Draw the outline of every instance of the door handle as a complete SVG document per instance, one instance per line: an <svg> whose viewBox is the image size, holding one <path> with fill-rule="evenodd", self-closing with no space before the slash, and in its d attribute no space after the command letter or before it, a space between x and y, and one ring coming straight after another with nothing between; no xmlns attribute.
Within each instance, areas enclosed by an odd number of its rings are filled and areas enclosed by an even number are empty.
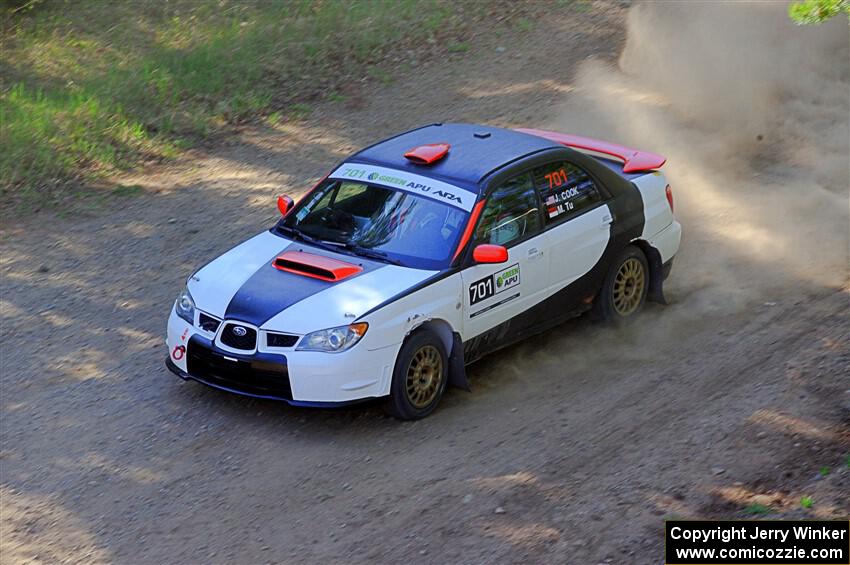
<svg viewBox="0 0 850 565"><path fill-rule="evenodd" d="M603 216L601 221L600 226L601 229L605 229L609 227L613 222L613 218L611 214L605 214L607 215Z"/></svg>
<svg viewBox="0 0 850 565"><path fill-rule="evenodd" d="M537 248L532 248L528 250L527 255L529 259L533 259L538 258L543 256L543 252L541 251Z"/></svg>

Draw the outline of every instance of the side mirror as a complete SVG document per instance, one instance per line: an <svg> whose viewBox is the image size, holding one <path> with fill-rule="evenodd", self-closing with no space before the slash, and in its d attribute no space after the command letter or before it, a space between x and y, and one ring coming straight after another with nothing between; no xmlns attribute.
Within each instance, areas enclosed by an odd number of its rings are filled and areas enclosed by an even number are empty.
<svg viewBox="0 0 850 565"><path fill-rule="evenodd" d="M280 211L281 216L285 216L294 206L294 202L292 198L286 195L278 196L277 203L278 210Z"/></svg>
<svg viewBox="0 0 850 565"><path fill-rule="evenodd" d="M480 244L475 247L473 251L473 258L476 263L505 263L508 259L508 251L504 246L491 244Z"/></svg>

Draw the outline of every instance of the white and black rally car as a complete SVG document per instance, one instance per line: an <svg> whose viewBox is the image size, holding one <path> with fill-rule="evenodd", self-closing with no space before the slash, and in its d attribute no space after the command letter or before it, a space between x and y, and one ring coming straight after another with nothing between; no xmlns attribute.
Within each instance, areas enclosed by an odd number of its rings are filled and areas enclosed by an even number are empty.
<svg viewBox="0 0 850 565"><path fill-rule="evenodd" d="M326 406L385 396L388 412L404 420L425 417L436 407L448 383L466 387L465 366L484 355L592 309L602 318L624 320L635 315L647 299L663 302L662 286L680 243L681 227L674 217L672 194L661 171L664 157L596 140L541 130L513 130L470 124L433 124L389 138L349 156L295 204L287 196L277 199L282 216L276 225L232 249L192 274L175 303L167 325L168 368L179 376L242 395L283 400L296 405Z"/></svg>

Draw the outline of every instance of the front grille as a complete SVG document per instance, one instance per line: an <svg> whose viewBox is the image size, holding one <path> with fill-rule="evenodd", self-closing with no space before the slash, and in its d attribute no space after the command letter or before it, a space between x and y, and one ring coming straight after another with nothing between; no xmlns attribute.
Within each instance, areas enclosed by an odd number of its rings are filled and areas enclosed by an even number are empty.
<svg viewBox="0 0 850 565"><path fill-rule="evenodd" d="M298 336L268 332L266 335L266 342L268 347L293 347L298 340Z"/></svg>
<svg viewBox="0 0 850 565"><path fill-rule="evenodd" d="M219 386L246 394L272 397L291 400L292 396L285 358L281 357L281 363L262 361L231 360L192 341L189 345L187 353L187 371L191 376L214 386Z"/></svg>
<svg viewBox="0 0 850 565"><path fill-rule="evenodd" d="M227 323L221 332L220 341L224 344L235 349L248 350L252 350L256 348L257 333L255 329L234 323ZM238 327L245 331L244 335L239 335L234 332L239 332Z"/></svg>
<svg viewBox="0 0 850 565"><path fill-rule="evenodd" d="M215 333L220 325L221 321L207 314L200 312L199 315L199 326L204 330L208 332Z"/></svg>

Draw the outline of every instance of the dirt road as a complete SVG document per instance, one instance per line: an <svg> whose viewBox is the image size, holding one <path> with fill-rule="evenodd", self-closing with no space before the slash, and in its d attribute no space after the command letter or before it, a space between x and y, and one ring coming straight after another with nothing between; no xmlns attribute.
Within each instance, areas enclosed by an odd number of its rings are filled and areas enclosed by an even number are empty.
<svg viewBox="0 0 850 565"><path fill-rule="evenodd" d="M660 563L664 517L749 517L754 503L768 506L772 516L847 517L850 513L850 296L847 284L847 31L842 22L812 32L784 25L782 7L705 8L700 18L645 6L633 10L596 5L476 42L469 54L417 66L387 86L352 87L345 101L320 105L309 119L269 129L247 129L230 143L196 151L180 163L119 179L146 188L146 193L86 214L3 220L0 313L2 317L2 533L1 562L200 563L333 562L418 563ZM179 381L164 369L162 339L167 312L186 275L203 262L260 230L274 219L273 195L303 191L342 155L383 135L432 121L463 121L556 128L610 138L664 153L686 239L668 285L669 306L648 308L638 325L621 331L579 320L487 358L469 369L473 392L450 391L437 413L422 422L403 423L385 417L376 406L322 412L235 397ZM764 52L796 54L794 74L764 63ZM811 509L799 507L803 494L815 499ZM691 19L710 31L689 29Z"/></svg>

